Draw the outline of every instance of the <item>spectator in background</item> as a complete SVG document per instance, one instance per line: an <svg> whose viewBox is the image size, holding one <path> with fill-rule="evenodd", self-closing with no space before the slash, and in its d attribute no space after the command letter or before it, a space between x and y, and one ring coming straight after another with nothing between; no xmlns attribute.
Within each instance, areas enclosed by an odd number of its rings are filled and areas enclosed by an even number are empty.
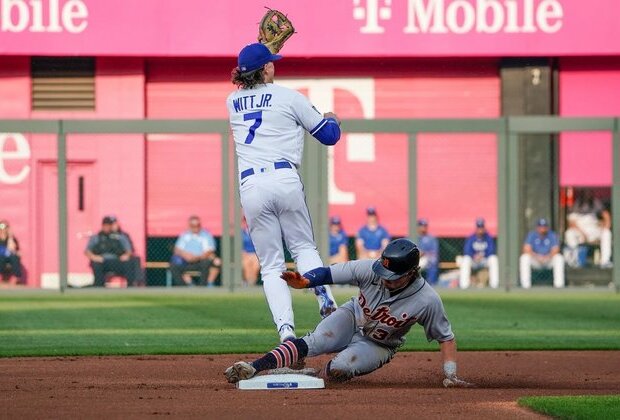
<svg viewBox="0 0 620 420"><path fill-rule="evenodd" d="M368 207L366 211L367 217L367 222L358 232L356 242L357 259L374 259L378 258L383 250L390 240L390 236L387 230L379 224L376 209L373 207Z"/></svg>
<svg viewBox="0 0 620 420"><path fill-rule="evenodd" d="M531 269L553 268L553 283L554 287L559 288L564 287L565 282L564 275L564 258L560 253L559 242L556 233L549 229L548 221L544 218L539 218L536 229L529 232L525 241L523 248L523 253L520 258L520 281L523 288L531 288Z"/></svg>
<svg viewBox="0 0 620 420"><path fill-rule="evenodd" d="M136 279L134 267L130 261L132 253L130 244L124 236L112 230L114 219L109 216L103 218L100 232L90 237L84 254L90 259L90 263L94 276L94 287L105 287L105 274L112 273L123 277L127 280L127 284L135 284Z"/></svg>
<svg viewBox="0 0 620 420"><path fill-rule="evenodd" d="M611 266L611 247L612 243L611 222L611 216L608 208L599 198L595 197L594 192L590 189L583 189L577 194L576 199L571 209L576 218L576 225L585 235L586 239L586 243L600 246L600 260L596 261L604 268Z"/></svg>
<svg viewBox="0 0 620 420"><path fill-rule="evenodd" d="M587 258L587 248L584 244L586 243L586 236L583 231L577 225L578 217L575 213L572 213L567 216L567 223L568 227L564 234L564 245L563 254L568 266L576 268L584 266Z"/></svg>
<svg viewBox="0 0 620 420"><path fill-rule="evenodd" d="M420 267L424 274L425 279L432 285L437 285L439 274L439 246L438 239L428 233L428 219L419 219L417 223L418 245L420 252Z"/></svg>
<svg viewBox="0 0 620 420"><path fill-rule="evenodd" d="M196 271L200 272L200 284L213 287L218 274L221 263L215 252L216 246L213 236L207 231L201 227L201 222L199 216L191 216L188 220L188 230L182 233L178 238L175 244L174 253L171 260L170 267L173 283L173 285L185 285L190 286L194 285L189 271Z"/></svg>
<svg viewBox="0 0 620 420"><path fill-rule="evenodd" d="M346 262L349 260L348 245L348 238L343 228L340 217L336 216L330 218L329 233L329 248L330 256L329 265L342 262Z"/></svg>
<svg viewBox="0 0 620 420"><path fill-rule="evenodd" d="M479 275L484 268L488 269L488 274L489 286L496 289L499 285L498 257L497 259L495 241L487 232L485 226L485 220L479 217L476 221L476 229L474 233L466 239L463 251L464 255L460 265L460 277L459 284L460 288L469 288L472 274L472 268ZM478 286L482 287L485 283L478 278Z"/></svg>
<svg viewBox="0 0 620 420"><path fill-rule="evenodd" d="M243 243L242 252L242 269L244 282L248 286L255 286L258 280L260 269L259 261L255 251L254 245L249 234L249 233L245 216L242 220L242 239Z"/></svg>
<svg viewBox="0 0 620 420"><path fill-rule="evenodd" d="M108 219L112 221L112 232L118 234L123 237L129 244L131 255L129 261L131 265L134 272L135 283L128 284L129 287L136 286L141 286L145 285L144 273L141 266L141 262L140 257L136 255L135 250L134 244L130 236L127 232L123 231L115 215L107 215Z"/></svg>
<svg viewBox="0 0 620 420"><path fill-rule="evenodd" d="M18 284L22 282L22 273L20 256L19 251L19 243L16 237L12 233L9 224L6 220L0 220L0 274L2 281L8 281L13 275L16 279L16 283Z"/></svg>

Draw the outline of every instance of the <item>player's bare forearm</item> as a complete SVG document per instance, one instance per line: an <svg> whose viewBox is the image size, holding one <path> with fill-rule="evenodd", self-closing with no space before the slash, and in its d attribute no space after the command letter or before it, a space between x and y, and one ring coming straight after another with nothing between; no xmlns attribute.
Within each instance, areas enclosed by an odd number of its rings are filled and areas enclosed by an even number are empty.
<svg viewBox="0 0 620 420"><path fill-rule="evenodd" d="M442 365L444 377L443 383L444 387L449 388L453 387L466 388L475 387L474 384L459 379L457 375L457 352L456 341L453 339L448 341L440 342L440 348L442 356Z"/></svg>
<svg viewBox="0 0 620 420"><path fill-rule="evenodd" d="M456 342L454 339L448 341L440 342L440 348L442 357L442 361L445 365L446 362L456 362L457 352Z"/></svg>

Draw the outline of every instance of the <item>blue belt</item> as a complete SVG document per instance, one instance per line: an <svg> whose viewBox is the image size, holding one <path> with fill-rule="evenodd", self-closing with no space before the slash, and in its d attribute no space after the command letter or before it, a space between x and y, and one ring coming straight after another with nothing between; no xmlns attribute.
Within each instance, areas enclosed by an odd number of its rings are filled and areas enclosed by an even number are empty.
<svg viewBox="0 0 620 420"><path fill-rule="evenodd" d="M282 162L277 162L273 163L274 169L284 169L286 168L291 169L293 168L292 164L287 161L280 161ZM241 180L242 180L247 177L252 175L255 174L255 170L252 168L245 170L241 172L240 176ZM261 168L257 170L260 172L266 172L268 168Z"/></svg>

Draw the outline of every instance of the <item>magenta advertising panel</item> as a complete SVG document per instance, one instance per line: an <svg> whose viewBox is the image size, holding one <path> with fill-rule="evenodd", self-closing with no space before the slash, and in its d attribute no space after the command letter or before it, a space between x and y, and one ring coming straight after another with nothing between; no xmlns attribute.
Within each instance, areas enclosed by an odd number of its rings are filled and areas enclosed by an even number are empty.
<svg viewBox="0 0 620 420"><path fill-rule="evenodd" d="M268 2L240 0L234 2L195 0L0 0L0 55L91 55L160 56L235 56L242 46L254 40L257 32L257 24L264 12L266 3L287 13L294 23L297 33L287 44L283 52L290 56L356 57L546 55L612 55L620 53L620 3L616 0L341 0L314 0L310 2L275 0Z"/></svg>

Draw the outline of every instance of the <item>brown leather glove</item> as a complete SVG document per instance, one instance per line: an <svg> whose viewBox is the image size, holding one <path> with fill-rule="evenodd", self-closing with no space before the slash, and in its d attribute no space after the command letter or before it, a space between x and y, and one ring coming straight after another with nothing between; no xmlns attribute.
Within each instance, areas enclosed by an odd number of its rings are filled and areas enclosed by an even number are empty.
<svg viewBox="0 0 620 420"><path fill-rule="evenodd" d="M259 30L258 41L268 47L270 51L274 54L278 53L285 43L295 32L292 22L288 18L288 17L278 10L268 9L267 13L264 15L259 24Z"/></svg>
<svg viewBox="0 0 620 420"><path fill-rule="evenodd" d="M285 281L286 281L289 286L296 289L301 289L308 288L310 281L306 278L302 276L299 272L286 271L282 273L280 277Z"/></svg>

